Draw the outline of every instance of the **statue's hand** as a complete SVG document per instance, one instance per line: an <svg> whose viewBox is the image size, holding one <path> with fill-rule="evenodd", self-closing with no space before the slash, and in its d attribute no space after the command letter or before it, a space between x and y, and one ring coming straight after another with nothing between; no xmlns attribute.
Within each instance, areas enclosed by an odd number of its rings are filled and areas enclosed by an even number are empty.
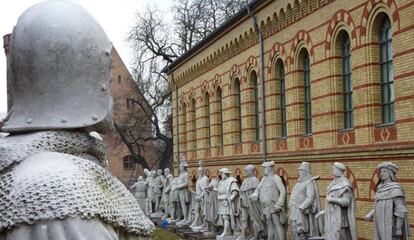
<svg viewBox="0 0 414 240"><path fill-rule="evenodd" d="M278 213L281 212L282 208L282 207L276 204L274 207L276 212Z"/></svg>
<svg viewBox="0 0 414 240"><path fill-rule="evenodd" d="M326 199L328 203L334 203L334 198L328 195Z"/></svg>
<svg viewBox="0 0 414 240"><path fill-rule="evenodd" d="M250 199L254 201L257 201L258 199L258 195L257 194L253 194L249 196Z"/></svg>
<svg viewBox="0 0 414 240"><path fill-rule="evenodd" d="M369 214L364 217L364 221L370 222L371 220L372 222L372 218Z"/></svg>

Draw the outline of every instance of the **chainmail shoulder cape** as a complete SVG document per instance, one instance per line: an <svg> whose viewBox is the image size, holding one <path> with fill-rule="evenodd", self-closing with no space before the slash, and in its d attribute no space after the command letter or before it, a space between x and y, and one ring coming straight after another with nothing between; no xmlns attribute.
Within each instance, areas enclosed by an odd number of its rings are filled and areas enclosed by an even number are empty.
<svg viewBox="0 0 414 240"><path fill-rule="evenodd" d="M154 225L143 213L134 197L119 180L114 177L104 168L97 164L103 160L102 143L97 144L96 139L92 138L85 133L64 131L51 131L0 138L0 232L16 227L21 224L33 224L41 220L62 219L69 217L80 217L84 219L90 219L98 217L115 228L143 236L148 235L154 231Z"/></svg>

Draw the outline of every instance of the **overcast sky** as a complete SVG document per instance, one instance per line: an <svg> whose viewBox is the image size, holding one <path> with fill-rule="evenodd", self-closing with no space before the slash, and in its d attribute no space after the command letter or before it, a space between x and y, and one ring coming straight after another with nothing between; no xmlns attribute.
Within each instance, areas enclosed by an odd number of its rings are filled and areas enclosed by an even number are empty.
<svg viewBox="0 0 414 240"><path fill-rule="evenodd" d="M164 11L166 18L172 19L169 13L173 0L70 0L86 8L97 20L102 26L118 51L125 64L129 67L131 63L131 51L125 41L128 32L135 22L135 15L138 11L142 11L149 2L158 6L160 10ZM0 63L0 116L6 112L7 101L6 96L6 60L2 46L3 46L2 36L11 32L21 13L34 4L43 0L13 0L11 1L2 1L0 11L0 40L1 44Z"/></svg>

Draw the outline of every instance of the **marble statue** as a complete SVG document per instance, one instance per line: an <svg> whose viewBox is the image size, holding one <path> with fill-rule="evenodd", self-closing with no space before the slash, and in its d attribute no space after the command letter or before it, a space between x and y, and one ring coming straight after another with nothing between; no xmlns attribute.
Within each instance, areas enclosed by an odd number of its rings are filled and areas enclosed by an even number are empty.
<svg viewBox="0 0 414 240"><path fill-rule="evenodd" d="M177 225L189 225L191 220L190 211L190 203L189 182L189 177L187 172L187 168L188 166L187 161L183 159L180 164L179 169L179 175L177 179L177 183L174 187L173 191L177 191L178 195L178 198L183 217L183 219L179 222L177 222Z"/></svg>
<svg viewBox="0 0 414 240"><path fill-rule="evenodd" d="M193 231L198 232L205 228L205 224L203 208L203 204L205 204L204 191L204 189L208 186L209 182L209 178L205 175L205 172L204 161L199 161L198 176L198 178L196 182L195 195L195 208L194 206L195 217L190 227Z"/></svg>
<svg viewBox="0 0 414 240"><path fill-rule="evenodd" d="M247 165L245 169L246 171L246 177L242 184L240 188L241 212L241 220L242 226L241 231L241 235L237 240L243 240L247 239L254 240L259 239L260 232L264 230L265 223L261 219L262 213L260 205L257 201L252 201L249 197L253 194L260 182L256 177L256 168L252 165ZM249 228L252 235L248 238L246 231Z"/></svg>
<svg viewBox="0 0 414 240"><path fill-rule="evenodd" d="M236 231L240 229L240 221L239 217L240 205L240 191L235 178L230 176L231 172L228 168L223 168L220 170L222 178L218 185L218 207L219 221L221 221L223 226L223 233L217 238L221 239L227 236L231 236Z"/></svg>
<svg viewBox="0 0 414 240"><path fill-rule="evenodd" d="M276 175L274 171L274 165L275 165L273 161L267 161L262 164L264 172L264 176L255 191L250 197L255 201L259 200L261 205L264 216L266 220L267 236L267 240L275 240L273 239L286 240L286 226L287 222L286 209L286 189L280 176Z"/></svg>
<svg viewBox="0 0 414 240"><path fill-rule="evenodd" d="M177 188L176 188L180 183L179 177L178 179L177 177L172 179L169 189L167 189L168 194L169 192L170 199L169 203L170 211L170 220L171 222L175 222L181 218L181 208L179 198L179 193Z"/></svg>
<svg viewBox="0 0 414 240"><path fill-rule="evenodd" d="M154 211L157 212L161 212L161 207L162 201L161 203L163 193L164 181L165 181L162 169L158 169L157 172L157 177L155 178L154 187L155 208Z"/></svg>
<svg viewBox="0 0 414 240"><path fill-rule="evenodd" d="M139 176L136 183L133 184L130 188L134 190L134 195L138 202L141 208L144 212L145 213L146 206L146 202L147 196L146 198L147 190L147 185L144 180L143 176Z"/></svg>
<svg viewBox="0 0 414 240"><path fill-rule="evenodd" d="M153 169L152 171L148 171L146 181L147 186L148 184L147 191L147 208L146 213L149 214L153 213L154 212L155 196L155 188L154 190L156 173Z"/></svg>
<svg viewBox="0 0 414 240"><path fill-rule="evenodd" d="M98 133L106 134L112 132L112 99L110 93L111 43L100 25L85 9L69 1L54 0L39 3L31 7L20 16L13 30L9 57L11 66L12 78L10 89L13 89L13 110L9 112L6 123L0 130L10 134L0 139L0 239L15 240L82 239L142 239L141 236L150 235L155 229L154 224L146 217L132 193L116 178L109 173L107 166L106 147Z"/></svg>
<svg viewBox="0 0 414 240"><path fill-rule="evenodd" d="M204 229L200 230L207 235L210 233L214 232L214 227L219 224L218 223L219 216L218 213L218 194L217 190L219 182L219 178L213 178L210 182L208 186L204 189L204 198L203 211L206 224Z"/></svg>
<svg viewBox="0 0 414 240"><path fill-rule="evenodd" d="M313 177L311 174L311 167L309 162L302 162L298 169L299 171L299 177L297 182L293 188L289 201L291 230L292 234L292 240L306 240L310 237L322 236L319 228L320 225L315 215L321 211L321 207L319 195L319 192L316 181L320 176Z"/></svg>
<svg viewBox="0 0 414 240"><path fill-rule="evenodd" d="M357 240L355 210L355 201L353 187L349 180L345 175L346 168L344 164L337 162L333 163L333 173L334 179L329 184L327 188L326 207L325 211L318 213L317 216L324 214L325 216L325 228L324 226L325 239L334 240Z"/></svg>
<svg viewBox="0 0 414 240"><path fill-rule="evenodd" d="M164 181L163 190L163 194L162 199L164 207L164 213L163 218L167 218L170 216L171 212L170 205L171 200L170 193L171 195L170 186L173 179L173 175L170 173L170 169L165 167L164 172L165 177Z"/></svg>
<svg viewBox="0 0 414 240"><path fill-rule="evenodd" d="M375 196L374 209L364 218L367 220L374 220L375 231L374 232L375 240L408 240L410 235L407 213L408 213L406 203L404 190L400 184L396 180L396 175L398 170L398 166L390 162L383 162L377 166L380 176L380 182L377 188Z"/></svg>

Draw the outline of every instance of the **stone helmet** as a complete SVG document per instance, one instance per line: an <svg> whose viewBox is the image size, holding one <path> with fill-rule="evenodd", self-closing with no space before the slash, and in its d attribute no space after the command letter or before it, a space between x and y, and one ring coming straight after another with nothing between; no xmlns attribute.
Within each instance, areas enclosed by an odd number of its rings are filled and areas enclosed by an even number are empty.
<svg viewBox="0 0 414 240"><path fill-rule="evenodd" d="M11 36L9 60L12 74L11 87L13 91L13 105L2 130L6 132L18 132L38 130L88 128L102 132L112 127L112 100L109 89L112 45L101 26L85 9L71 2L62 0L51 0L34 5L24 12L19 18Z"/></svg>

